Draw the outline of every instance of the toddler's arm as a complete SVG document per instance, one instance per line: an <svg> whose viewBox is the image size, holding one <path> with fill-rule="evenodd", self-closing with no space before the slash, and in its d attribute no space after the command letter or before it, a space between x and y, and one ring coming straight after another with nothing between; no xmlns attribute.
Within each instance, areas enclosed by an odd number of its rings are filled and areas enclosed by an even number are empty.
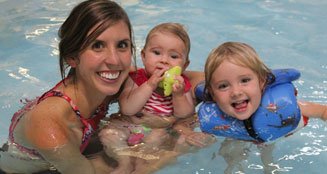
<svg viewBox="0 0 327 174"><path fill-rule="evenodd" d="M316 103L303 101L298 101L298 104L302 113L302 115L309 117L314 117L319 118L323 120L327 120L327 105L324 105Z"/></svg>

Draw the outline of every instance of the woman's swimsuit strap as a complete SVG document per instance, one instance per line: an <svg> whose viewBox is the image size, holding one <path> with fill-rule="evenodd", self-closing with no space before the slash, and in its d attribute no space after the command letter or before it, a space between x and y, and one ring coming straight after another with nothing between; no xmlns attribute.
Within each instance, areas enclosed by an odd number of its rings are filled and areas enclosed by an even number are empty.
<svg viewBox="0 0 327 174"><path fill-rule="evenodd" d="M12 122L9 129L9 137L10 141L16 145L22 152L25 152L34 156L37 156L42 158L41 156L36 150L27 148L16 143L15 144L13 133L15 128L17 124L24 114L25 112L30 110L36 105L45 99L49 97L60 97L64 99L69 103L73 110L80 120L83 125L83 133L82 142L80 148L80 150L82 153L88 144L91 137L91 136L98 127L98 124L102 118L106 115L108 110L108 106L104 103L98 106L98 107L94 113L89 119L85 119L81 114L78 108L74 103L70 97L64 94L60 91L56 90L57 87L63 83L63 81L61 81L53 88L47 92L45 93L40 97L35 99L36 100L27 101L26 105L21 109L15 113L12 119Z"/></svg>

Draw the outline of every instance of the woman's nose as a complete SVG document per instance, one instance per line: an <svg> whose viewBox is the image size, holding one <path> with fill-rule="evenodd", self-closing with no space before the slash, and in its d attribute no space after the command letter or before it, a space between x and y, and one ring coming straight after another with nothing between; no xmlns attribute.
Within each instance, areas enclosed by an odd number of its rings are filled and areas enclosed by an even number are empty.
<svg viewBox="0 0 327 174"><path fill-rule="evenodd" d="M105 62L108 64L119 64L120 60L119 57L118 50L114 48L108 48L106 52L105 58Z"/></svg>

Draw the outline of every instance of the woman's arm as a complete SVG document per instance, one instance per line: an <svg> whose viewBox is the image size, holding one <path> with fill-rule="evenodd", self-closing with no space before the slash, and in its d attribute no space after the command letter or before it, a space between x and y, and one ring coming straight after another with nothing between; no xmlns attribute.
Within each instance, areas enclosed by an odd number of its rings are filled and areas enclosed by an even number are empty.
<svg viewBox="0 0 327 174"><path fill-rule="evenodd" d="M47 99L36 106L29 114L26 120L24 120L24 134L26 143L41 154L43 158L55 167L60 173L65 174L77 173L82 174L102 173L94 167L94 164L81 154L80 149L82 133L80 122L73 119L78 119L75 114L67 103L63 104L58 103L66 101L53 97Z"/></svg>

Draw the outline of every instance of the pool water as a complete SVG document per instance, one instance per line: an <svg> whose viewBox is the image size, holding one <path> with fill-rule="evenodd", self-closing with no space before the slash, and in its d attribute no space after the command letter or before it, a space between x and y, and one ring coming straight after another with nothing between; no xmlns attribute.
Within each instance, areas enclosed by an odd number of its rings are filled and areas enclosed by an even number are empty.
<svg viewBox="0 0 327 174"><path fill-rule="evenodd" d="M118 2L124 7L129 15L133 25L137 50L138 66L141 66L139 51L143 46L146 34L156 24L169 21L183 23L187 28L191 39L190 70L202 70L207 56L211 49L226 41L239 41L248 43L253 46L266 64L272 68L295 68L301 71L302 75L300 79L294 82L299 91L298 98L304 100L327 104L327 18L327 1L311 0L239 0L227 1L219 0L215 1L207 0L182 0L178 1L168 0L119 0ZM74 0L0 0L0 129L0 144L6 141L11 115L21 107L20 98L32 98L39 95L47 90L60 80L57 45L58 43L57 30L72 8L80 1ZM327 167L327 128L326 123L318 119L310 119L308 126L291 136L277 141L273 144L262 147L254 144L229 140L219 137L218 142L211 146L197 151L180 156L177 161L157 172L159 174L184 173L191 174L238 173L322 173ZM112 112L117 111L117 106L113 106Z"/></svg>

